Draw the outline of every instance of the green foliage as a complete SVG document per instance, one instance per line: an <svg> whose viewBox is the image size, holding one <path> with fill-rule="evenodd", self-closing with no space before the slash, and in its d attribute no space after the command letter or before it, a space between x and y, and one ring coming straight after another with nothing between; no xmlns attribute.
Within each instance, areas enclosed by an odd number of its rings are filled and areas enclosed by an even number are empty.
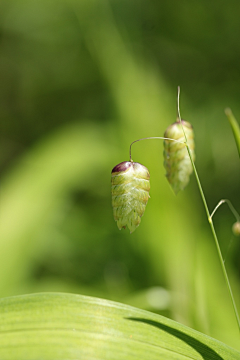
<svg viewBox="0 0 240 360"><path fill-rule="evenodd" d="M121 304L95 298L68 294L46 293L8 298L0 300L0 358L8 360L19 358L27 360L42 359L46 360L57 359L77 359L82 358L87 359L117 360L122 359L127 360L136 359L175 359L235 360L240 359L240 353L233 349L207 336L201 334L182 325L160 316L145 311Z"/></svg>

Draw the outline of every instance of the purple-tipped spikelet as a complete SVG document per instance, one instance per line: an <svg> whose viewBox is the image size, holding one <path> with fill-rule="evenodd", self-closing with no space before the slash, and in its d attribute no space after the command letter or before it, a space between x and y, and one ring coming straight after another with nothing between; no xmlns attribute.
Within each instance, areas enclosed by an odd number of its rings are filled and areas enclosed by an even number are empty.
<svg viewBox="0 0 240 360"><path fill-rule="evenodd" d="M189 182L189 177L193 170L192 166L187 150L186 145L184 144L169 140L164 140L164 166L167 172L166 176L176 195L180 190L183 190ZM194 146L194 134L192 126L189 122L182 120L182 124L178 121L169 126L164 133L164 137L169 138L183 142L185 142L185 139L182 127L183 126L191 153L193 160L195 159Z"/></svg>
<svg viewBox="0 0 240 360"><path fill-rule="evenodd" d="M112 183L112 197L113 215L119 229L128 227L131 233L137 228L140 223L142 215L144 214L145 208L149 198L150 182L150 174L147 168L139 163L129 162L125 161L115 166L112 171L111 181Z"/></svg>

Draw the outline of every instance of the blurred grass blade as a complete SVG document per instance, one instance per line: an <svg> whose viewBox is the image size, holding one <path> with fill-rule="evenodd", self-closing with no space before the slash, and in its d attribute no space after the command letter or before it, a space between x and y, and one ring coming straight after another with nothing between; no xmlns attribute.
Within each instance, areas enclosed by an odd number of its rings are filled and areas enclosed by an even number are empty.
<svg viewBox="0 0 240 360"><path fill-rule="evenodd" d="M0 278L0 297L16 293L16 289L22 281L28 277L29 267L35 254L43 251L44 243L48 238L41 239L41 231L60 207L65 197L75 188L84 189L86 185L98 170L104 168L106 173L111 165L114 148L106 142L107 127L98 127L89 121L88 124L74 123L64 126L38 143L34 148L23 156L11 171L1 181L0 235L0 265L1 273L6 275Z"/></svg>
<svg viewBox="0 0 240 360"><path fill-rule="evenodd" d="M240 158L240 129L239 125L232 112L230 108L226 108L228 109L225 109L225 113L228 118L229 121L232 128L233 133L237 147L239 155Z"/></svg>
<svg viewBox="0 0 240 360"><path fill-rule="evenodd" d="M31 360L38 359L49 360L55 359L116 360L147 359L156 360L163 359L167 360L202 359L224 360L240 359L240 353L220 342L166 318L146 311L110 301L78 295L50 293L43 293L5 298L0 300L0 359L18 359Z"/></svg>

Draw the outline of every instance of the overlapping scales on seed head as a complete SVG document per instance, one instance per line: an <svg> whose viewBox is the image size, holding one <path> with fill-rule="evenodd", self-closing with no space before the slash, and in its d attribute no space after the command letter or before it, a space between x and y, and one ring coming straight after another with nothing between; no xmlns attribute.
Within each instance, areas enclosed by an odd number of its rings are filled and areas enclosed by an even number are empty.
<svg viewBox="0 0 240 360"><path fill-rule="evenodd" d="M141 218L144 213L149 196L150 184L150 174L147 168L139 163L129 162L122 162L113 168L112 173L112 202L114 219L117 221L117 225L119 229L128 227L131 233L140 225Z"/></svg>

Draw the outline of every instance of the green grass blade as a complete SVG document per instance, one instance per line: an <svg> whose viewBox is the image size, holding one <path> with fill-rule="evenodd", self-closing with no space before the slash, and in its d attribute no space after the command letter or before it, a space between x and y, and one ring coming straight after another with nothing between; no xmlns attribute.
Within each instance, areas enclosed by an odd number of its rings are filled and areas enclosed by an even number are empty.
<svg viewBox="0 0 240 360"><path fill-rule="evenodd" d="M53 359L116 360L130 360L134 359L143 360L149 359L153 360L168 359L174 360L183 359L227 360L240 359L240 353L224 344L173 321L153 313L110 301L78 295L50 293L43 293L5 298L0 300L0 359L5 360L17 359L32 360L38 359L47 360Z"/></svg>
<svg viewBox="0 0 240 360"><path fill-rule="evenodd" d="M239 125L232 112L230 108L226 108L228 109L225 109L225 113L227 116L231 126L235 140L237 147L239 155L240 158L240 129Z"/></svg>

